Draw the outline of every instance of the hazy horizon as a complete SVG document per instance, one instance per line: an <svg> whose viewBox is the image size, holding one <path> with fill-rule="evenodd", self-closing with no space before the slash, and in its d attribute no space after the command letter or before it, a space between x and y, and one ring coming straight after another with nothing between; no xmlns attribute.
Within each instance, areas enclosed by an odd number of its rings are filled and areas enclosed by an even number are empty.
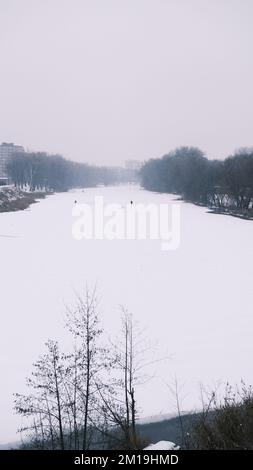
<svg viewBox="0 0 253 470"><path fill-rule="evenodd" d="M103 165L122 165L128 159L144 160L159 157L178 146L191 145L200 147L209 158L224 158L240 147L253 146L253 113L252 100L253 58L251 50L253 35L251 23L253 8L252 0L71 0L21 0L0 0L1 21L0 36L1 73L0 100L1 104L0 141L14 142L30 149L62 154L69 159Z"/></svg>

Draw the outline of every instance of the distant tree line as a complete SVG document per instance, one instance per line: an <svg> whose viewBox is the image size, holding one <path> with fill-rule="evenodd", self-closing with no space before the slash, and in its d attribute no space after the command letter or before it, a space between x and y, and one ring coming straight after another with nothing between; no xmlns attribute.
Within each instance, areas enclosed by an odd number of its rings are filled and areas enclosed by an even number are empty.
<svg viewBox="0 0 253 470"><path fill-rule="evenodd" d="M242 149L233 155L223 160L208 160L200 149L193 147L180 147L159 159L151 159L144 164L140 172L143 188L154 191L172 193L180 195L186 200L220 210L234 212L246 215L252 213L253 199L253 149Z"/></svg>
<svg viewBox="0 0 253 470"><path fill-rule="evenodd" d="M7 166L9 176L15 186L22 189L27 188L31 191L43 190L50 191L65 191L71 188L78 187L92 187L100 184L109 185L125 182L132 181L135 176L132 171L123 168L111 167L99 167L83 163L79 163L67 160L60 155L52 155L42 152L16 152L10 159Z"/></svg>

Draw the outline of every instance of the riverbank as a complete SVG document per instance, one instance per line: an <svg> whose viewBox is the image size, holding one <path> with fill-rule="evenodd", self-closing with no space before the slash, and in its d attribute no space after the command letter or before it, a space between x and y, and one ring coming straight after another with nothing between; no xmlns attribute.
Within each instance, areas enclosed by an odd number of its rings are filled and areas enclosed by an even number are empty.
<svg viewBox="0 0 253 470"><path fill-rule="evenodd" d="M175 197L174 201L178 201L181 202L195 205L207 209L207 213L212 214L220 215L224 215L246 220L252 221L253 219L253 208L250 208L248 211L223 207L217 207L210 205L205 204L188 199L185 199L181 196L177 194L173 193L169 193L156 191L148 189L145 189L145 187L142 187L143 190L151 191L152 193L159 194L167 195L166 194L170 197L171 195L175 196Z"/></svg>
<svg viewBox="0 0 253 470"><path fill-rule="evenodd" d="M240 218L240 219L252 221L253 219L253 210L251 209L247 212L246 213L242 211L241 212L237 210L228 210L225 208L216 208L210 207L208 211L208 213L213 214L217 214L231 216L236 218Z"/></svg>
<svg viewBox="0 0 253 470"><path fill-rule="evenodd" d="M45 192L37 192L39 191L33 192L23 191L13 186L2 186L0 189L0 212L11 212L15 211L24 210L28 208L32 204L37 203L39 199L44 199L48 195L53 193Z"/></svg>

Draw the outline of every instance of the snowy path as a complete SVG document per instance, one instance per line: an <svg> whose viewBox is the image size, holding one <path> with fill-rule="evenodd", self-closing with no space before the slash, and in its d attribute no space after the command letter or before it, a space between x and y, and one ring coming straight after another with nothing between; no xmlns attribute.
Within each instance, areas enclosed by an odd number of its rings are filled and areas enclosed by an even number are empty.
<svg viewBox="0 0 253 470"><path fill-rule="evenodd" d="M71 213L74 199L92 202L95 194L103 195L106 201L127 204L131 199L137 202L165 202L173 198L164 194L157 194L126 186L117 188L88 189L84 192L56 194L22 212L0 214L0 234L6 235L0 238L1 288L0 368L1 378L1 394L0 411L1 419L0 442L14 440L18 419L12 413L12 393L24 391L25 376L30 373L32 363L43 350L43 343L50 337L65 341L64 320L65 305L74 299L74 290L79 290L87 281L92 287L97 281L101 300L100 309L105 327L111 333L118 329L120 316L119 305L125 305L146 329L151 340L158 340L161 352L166 351L172 358L165 364L157 364L155 379L143 388L141 395L141 403L144 415L173 412L171 398L164 382L171 382L176 374L180 383L184 382L182 393L185 398L182 407L188 409L199 405L199 384L212 385L222 380L238 381L242 378L252 383L253 331L253 223L230 217L208 214L205 209L189 204L181 203L182 222L181 245L176 252L164 252L160 250L160 241L74 241L71 234L72 218Z"/></svg>

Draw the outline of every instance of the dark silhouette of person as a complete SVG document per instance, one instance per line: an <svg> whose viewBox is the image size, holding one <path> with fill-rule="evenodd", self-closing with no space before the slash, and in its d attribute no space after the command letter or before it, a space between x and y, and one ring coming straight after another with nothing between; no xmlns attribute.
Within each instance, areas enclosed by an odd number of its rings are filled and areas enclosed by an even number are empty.
<svg viewBox="0 0 253 470"><path fill-rule="evenodd" d="M133 201L131 200L130 202L132 206L133 202Z"/></svg>
<svg viewBox="0 0 253 470"><path fill-rule="evenodd" d="M76 205L77 201L77 200L74 201Z"/></svg>

